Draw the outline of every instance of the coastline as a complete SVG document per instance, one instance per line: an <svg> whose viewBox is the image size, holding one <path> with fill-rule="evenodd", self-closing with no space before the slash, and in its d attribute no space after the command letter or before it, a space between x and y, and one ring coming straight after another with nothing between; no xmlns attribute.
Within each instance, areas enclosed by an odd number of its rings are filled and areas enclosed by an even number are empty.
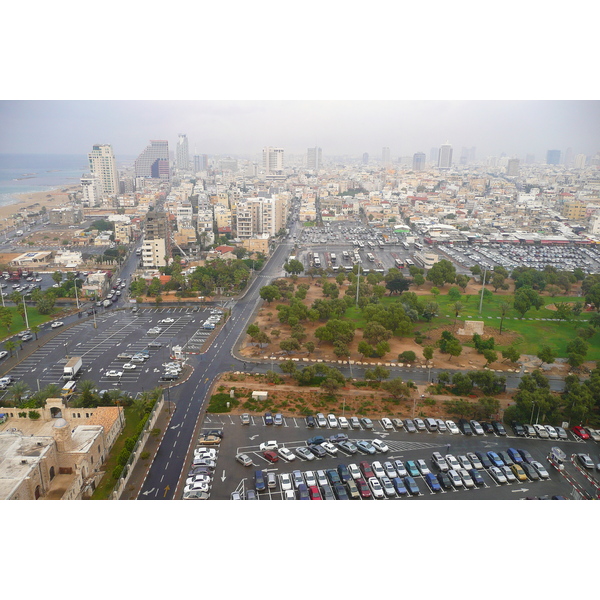
<svg viewBox="0 0 600 600"><path fill-rule="evenodd" d="M14 226L16 223L12 216L17 214L24 209L28 209L34 212L38 212L43 205L49 210L63 206L71 205L68 194L81 190L80 185L74 185L69 185L61 186L56 189L48 191L23 193L15 196L16 201L10 204L0 206L0 230Z"/></svg>

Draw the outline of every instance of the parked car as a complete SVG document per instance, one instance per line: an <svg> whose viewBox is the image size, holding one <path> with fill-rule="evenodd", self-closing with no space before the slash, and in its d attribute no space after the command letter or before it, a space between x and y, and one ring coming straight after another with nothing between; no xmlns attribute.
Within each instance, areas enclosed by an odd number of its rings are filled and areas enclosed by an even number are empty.
<svg viewBox="0 0 600 600"><path fill-rule="evenodd" d="M533 426L538 436L543 439L547 439L549 438L549 434L545 427L543 425L539 424L534 424Z"/></svg>
<svg viewBox="0 0 600 600"><path fill-rule="evenodd" d="M547 431L549 435L550 439L558 439L558 434L554 427L550 425L546 425L544 426Z"/></svg>
<svg viewBox="0 0 600 600"><path fill-rule="evenodd" d="M577 454L577 458L581 465L586 468L588 469L592 469L594 468L594 464L589 455L581 453L582 454Z"/></svg>
<svg viewBox="0 0 600 600"><path fill-rule="evenodd" d="M509 455L513 462L518 463L522 462L523 458L518 450L514 448L508 448L507 453Z"/></svg>
<svg viewBox="0 0 600 600"><path fill-rule="evenodd" d="M580 426L575 426L571 428L571 430L577 437L584 440L589 439L590 436L584 428Z"/></svg>
<svg viewBox="0 0 600 600"><path fill-rule="evenodd" d="M296 459L295 455L287 448L279 448L278 451L279 456L285 460L289 462L290 462Z"/></svg>
<svg viewBox="0 0 600 600"><path fill-rule="evenodd" d="M503 424L498 421L492 421L492 425L496 434L500 436L506 436L506 431Z"/></svg>
<svg viewBox="0 0 600 600"><path fill-rule="evenodd" d="M272 451L273 450L270 450L263 452L263 456L270 462L273 463L278 462L279 458L276 452Z"/></svg>
<svg viewBox="0 0 600 600"><path fill-rule="evenodd" d="M526 435L525 429L521 423L514 421L512 423L512 428L515 435L521 437L525 437Z"/></svg>
<svg viewBox="0 0 600 600"><path fill-rule="evenodd" d="M436 451L432 455L432 462L440 471L444 472L448 471L450 467L444 458L441 453Z"/></svg>
<svg viewBox="0 0 600 600"><path fill-rule="evenodd" d="M377 454L375 453L377 452L375 448L371 443L366 440L360 440L356 442L356 446L359 451L369 455Z"/></svg>
<svg viewBox="0 0 600 600"><path fill-rule="evenodd" d="M549 474L543 464L538 461L532 461L531 464L536 470L538 473L541 479L547 479L549 478Z"/></svg>
<svg viewBox="0 0 600 600"><path fill-rule="evenodd" d="M372 496L372 492L370 488L364 479L360 478L356 480L356 485L359 491L359 493L362 499L370 499Z"/></svg>
<svg viewBox="0 0 600 600"><path fill-rule="evenodd" d="M481 486L485 485L484 479L483 478L478 469L474 468L468 471L468 472L476 486Z"/></svg>
<svg viewBox="0 0 600 600"><path fill-rule="evenodd" d="M419 495L420 491L418 486L415 480L412 476L408 476L404 478L404 482L405 486L411 495Z"/></svg>
<svg viewBox="0 0 600 600"><path fill-rule="evenodd" d="M411 433L415 433L417 430L414 423L411 419L405 419L404 422L405 428L407 432Z"/></svg>
<svg viewBox="0 0 600 600"><path fill-rule="evenodd" d="M453 487L457 489L459 488L463 489L464 485L463 481L456 470L452 469L447 473L447 474L450 479L452 483Z"/></svg>
<svg viewBox="0 0 600 600"><path fill-rule="evenodd" d="M427 473L425 476L425 480L428 485L433 492L441 491L441 487L436 476L437 475L435 475L431 473Z"/></svg>
<svg viewBox="0 0 600 600"><path fill-rule="evenodd" d="M474 469L483 469L484 467L482 463L478 457L474 452L468 452L466 455Z"/></svg>
<svg viewBox="0 0 600 600"><path fill-rule="evenodd" d="M384 429L387 430L393 430L393 426L392 422L389 418L385 417L384 416L381 420L381 423Z"/></svg>
<svg viewBox="0 0 600 600"><path fill-rule="evenodd" d="M451 420L446 420L446 425L448 429L448 431L452 434L458 434L461 432L460 431L457 425Z"/></svg>
<svg viewBox="0 0 600 600"><path fill-rule="evenodd" d="M492 464L492 465L497 467L501 467L505 464L504 463L500 457L496 452L492 451L488 451L487 454L488 458Z"/></svg>
<svg viewBox="0 0 600 600"><path fill-rule="evenodd" d="M259 450L265 452L263 451L272 450L276 450L278 449L278 445L277 441L273 440L269 440L269 441L264 442L259 445Z"/></svg>
<svg viewBox="0 0 600 600"><path fill-rule="evenodd" d="M527 476L520 464L514 463L510 468L517 479L519 481L527 481Z"/></svg>
<svg viewBox="0 0 600 600"><path fill-rule="evenodd" d="M353 443L349 441L342 441L338 443L338 448L344 452L350 455L353 455L357 453L357 446Z"/></svg>
<svg viewBox="0 0 600 600"><path fill-rule="evenodd" d="M264 419L265 425L273 425L273 417L271 412L267 411L264 415Z"/></svg>
<svg viewBox="0 0 600 600"><path fill-rule="evenodd" d="M525 435L528 437L537 437L537 434L535 429L532 425L528 424L523 424L523 427L525 431Z"/></svg>
<svg viewBox="0 0 600 600"><path fill-rule="evenodd" d="M375 475L370 464L371 463L365 462L367 461L363 461L359 463L359 466L361 470L366 481L367 481L371 478L376 476Z"/></svg>
<svg viewBox="0 0 600 600"><path fill-rule="evenodd" d="M397 459L393 461L393 463L394 467L399 477L403 478L407 476L409 474L408 473L404 464L401 460Z"/></svg>
<svg viewBox="0 0 600 600"><path fill-rule="evenodd" d="M507 482L506 476L505 475L500 468L496 467L497 466L492 466L488 471L492 477L498 484L502 484Z"/></svg>
<svg viewBox="0 0 600 600"><path fill-rule="evenodd" d="M373 429L373 423L371 419L364 417L360 418L360 420L361 424L364 429Z"/></svg>
<svg viewBox="0 0 600 600"><path fill-rule="evenodd" d="M473 432L477 435L484 435L484 431L479 422L475 420L470 420L469 423Z"/></svg>
<svg viewBox="0 0 600 600"><path fill-rule="evenodd" d="M483 467L483 468L488 469L492 466L493 466L491 462L485 453L478 451L474 453L480 461Z"/></svg>
<svg viewBox="0 0 600 600"><path fill-rule="evenodd" d="M468 420L461 418L459 421L458 426L460 430L463 434L468 436L473 435L473 431L470 424Z"/></svg>
<svg viewBox="0 0 600 600"><path fill-rule="evenodd" d="M533 481L538 481L540 478L539 474L535 468L529 463L525 462L520 463L520 465L525 472L528 478Z"/></svg>
<svg viewBox="0 0 600 600"><path fill-rule="evenodd" d="M381 499L385 497L383 489L379 481L376 477L372 477L368 479L368 483L372 493L372 496L377 499Z"/></svg>
<svg viewBox="0 0 600 600"><path fill-rule="evenodd" d="M295 451L297 456L298 456L306 460L307 460L311 461L315 459L315 455L309 448L305 447L298 447ZM326 452L323 450L322 448L323 452Z"/></svg>
<svg viewBox="0 0 600 600"><path fill-rule="evenodd" d="M376 451L383 453L388 452L389 448L383 441L378 439L375 439L371 441L371 445L376 449Z"/></svg>
<svg viewBox="0 0 600 600"><path fill-rule="evenodd" d="M397 495L400 496L405 496L409 493L408 492L404 483L403 479L400 477L396 477L391 480Z"/></svg>

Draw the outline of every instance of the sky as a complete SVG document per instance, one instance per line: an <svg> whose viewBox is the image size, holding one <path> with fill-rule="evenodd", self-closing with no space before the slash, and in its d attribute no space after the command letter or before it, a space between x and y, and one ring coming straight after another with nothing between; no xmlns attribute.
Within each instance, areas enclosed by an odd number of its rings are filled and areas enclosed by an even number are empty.
<svg viewBox="0 0 600 600"><path fill-rule="evenodd" d="M575 153L594 154L600 150L600 100L525 100L521 101L499 100L433 100L205 100L40 100L0 100L0 153L36 153L87 154L95 143L111 144L117 156L137 156L152 139L167 139L173 152L179 132L187 134L190 153L258 157L264 146L282 147L288 154L303 154L308 147L320 146L324 155L361 155L366 151L374 158L380 157L383 146L390 147L392 157L408 156L422 150L428 157L431 148L449 142L453 147L456 161L463 147L475 147L477 158L503 154L523 158L530 153L542 162L548 149L558 149L563 152L570 146Z"/></svg>

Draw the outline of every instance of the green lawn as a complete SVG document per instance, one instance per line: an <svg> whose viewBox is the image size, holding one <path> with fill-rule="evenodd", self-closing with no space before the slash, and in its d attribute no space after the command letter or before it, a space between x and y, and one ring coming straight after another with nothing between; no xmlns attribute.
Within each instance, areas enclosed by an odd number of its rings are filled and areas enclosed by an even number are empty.
<svg viewBox="0 0 600 600"><path fill-rule="evenodd" d="M559 357L567 357L566 345L576 337L577 329L587 325L586 321L592 313L584 312L570 322L543 321L535 319L556 318L556 312L543 307L539 310L531 309L522 320L514 309L510 309L503 323L503 332L515 332L521 337L516 345L522 354L537 354L541 345L548 345L554 349ZM505 300L512 304L513 295L496 295L483 301L481 315L479 311L479 296L461 294L460 301L464 307L458 318L459 321L470 320L483 320L486 326L500 329L499 306ZM430 329L454 324L455 319L452 307L455 302L444 293L437 296L431 295L423 296L424 300L437 302L439 306L439 316L430 323L416 323L415 329L425 332ZM600 360L600 331L587 341L590 347L586 360ZM365 322L361 310L356 307L350 307L344 315L355 324L357 328L364 328ZM584 300L570 296L554 297L542 296L544 306L559 302L580 302ZM381 300L382 304L397 302L401 298L394 296L386 296Z"/></svg>

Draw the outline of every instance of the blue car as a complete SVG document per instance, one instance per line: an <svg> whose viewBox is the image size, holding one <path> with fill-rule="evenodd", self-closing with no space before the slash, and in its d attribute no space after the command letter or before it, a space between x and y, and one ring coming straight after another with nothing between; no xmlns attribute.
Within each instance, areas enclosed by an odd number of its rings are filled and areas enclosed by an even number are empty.
<svg viewBox="0 0 600 600"><path fill-rule="evenodd" d="M392 483L394 486L396 493L400 496L404 496L408 494L408 492L404 484L403 480L399 477L396 477L392 479Z"/></svg>
<svg viewBox="0 0 600 600"><path fill-rule="evenodd" d="M514 462L518 464L519 463L523 462L523 458L518 450L514 448L508 448L507 452L508 454Z"/></svg>
<svg viewBox="0 0 600 600"><path fill-rule="evenodd" d="M413 477L412 476L408 476L404 478L404 481L405 485L411 495L419 495L420 491Z"/></svg>
<svg viewBox="0 0 600 600"><path fill-rule="evenodd" d="M497 453L492 451L487 451L487 455L493 466L500 467L504 466L504 463Z"/></svg>
<svg viewBox="0 0 600 600"><path fill-rule="evenodd" d="M255 486L254 486L256 491L259 492L265 491L266 487L266 485L263 471L259 470L255 472L254 476L255 480Z"/></svg>
<svg viewBox="0 0 600 600"><path fill-rule="evenodd" d="M344 483L352 478L348 469L346 465L344 464L339 464L337 468L338 473L342 483Z"/></svg>
<svg viewBox="0 0 600 600"><path fill-rule="evenodd" d="M370 443L370 442L363 440L359 440L356 444L357 449L366 454L367 454L371 455L376 454L376 450Z"/></svg>
<svg viewBox="0 0 600 600"><path fill-rule="evenodd" d="M408 472L411 477L416 477L420 476L420 473L416 465L415 461L409 460L405 462L405 466Z"/></svg>
<svg viewBox="0 0 600 600"><path fill-rule="evenodd" d="M469 470L469 473L475 484L475 485L479 486L483 486L485 483L483 478L477 469L474 468Z"/></svg>
<svg viewBox="0 0 600 600"><path fill-rule="evenodd" d="M332 469L326 471L326 475L333 487L337 482L341 484L341 480L337 470L333 469Z"/></svg>
<svg viewBox="0 0 600 600"><path fill-rule="evenodd" d="M432 473L428 473L425 477L425 479L432 491L436 492L441 491L441 487L436 476Z"/></svg>
<svg viewBox="0 0 600 600"><path fill-rule="evenodd" d="M319 445L325 442L327 440L322 436L316 436L309 438L307 441L307 445L310 446L315 445Z"/></svg>
<svg viewBox="0 0 600 600"><path fill-rule="evenodd" d="M310 500L310 496L309 493L308 488L305 483L300 483L302 484L299 484L297 489L298 497L299 500Z"/></svg>

